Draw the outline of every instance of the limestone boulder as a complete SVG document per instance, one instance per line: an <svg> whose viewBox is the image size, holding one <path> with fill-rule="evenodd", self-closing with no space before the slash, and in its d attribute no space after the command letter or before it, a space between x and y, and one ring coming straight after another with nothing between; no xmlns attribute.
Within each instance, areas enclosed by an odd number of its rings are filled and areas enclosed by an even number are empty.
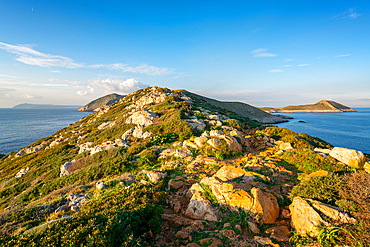
<svg viewBox="0 0 370 247"><path fill-rule="evenodd" d="M286 150L284 151L289 150L293 150L293 148L291 144L292 143L277 142L275 142L279 145L279 149L282 150Z"/></svg>
<svg viewBox="0 0 370 247"><path fill-rule="evenodd" d="M107 122L105 122L98 126L98 129L101 130L101 129L113 127L115 124L115 122L111 121Z"/></svg>
<svg viewBox="0 0 370 247"><path fill-rule="evenodd" d="M203 220L216 221L218 220L217 212L213 207L209 200L206 199L201 193L197 192L195 192L192 197L188 206L186 210L185 215L193 219Z"/></svg>
<svg viewBox="0 0 370 247"><path fill-rule="evenodd" d="M17 178L21 178L25 175L27 174L30 169L29 167L22 169L17 173L15 177Z"/></svg>
<svg viewBox="0 0 370 247"><path fill-rule="evenodd" d="M370 174L370 163L369 162L365 162L364 166L363 167L365 171L366 172Z"/></svg>
<svg viewBox="0 0 370 247"><path fill-rule="evenodd" d="M94 144L91 142L86 142L88 143L84 143L79 146L80 150L79 148L79 154L80 154L87 151L91 151L92 149L92 147L90 147Z"/></svg>
<svg viewBox="0 0 370 247"><path fill-rule="evenodd" d="M134 130L133 128L132 128L128 130L121 136L121 140L122 138L125 142L131 135L132 137L132 134Z"/></svg>
<svg viewBox="0 0 370 247"><path fill-rule="evenodd" d="M187 120L187 121L192 128L197 130L199 131L203 131L206 127L206 125L202 119L189 119L191 120Z"/></svg>
<svg viewBox="0 0 370 247"><path fill-rule="evenodd" d="M269 178L263 175L254 172L250 172L245 170L241 167L237 165L225 165L219 169L213 176L218 178L226 182L226 181L230 181L237 178L240 178L240 182L241 182L245 183L252 182L257 178L261 180L267 181L270 179Z"/></svg>
<svg viewBox="0 0 370 247"><path fill-rule="evenodd" d="M365 163L366 159L365 155L360 151L339 147L335 147L330 151L329 155L334 158L350 166L355 168L359 168Z"/></svg>
<svg viewBox="0 0 370 247"><path fill-rule="evenodd" d="M194 140L194 143L199 147L203 147L203 146L208 140L209 139L203 136L200 137L196 137Z"/></svg>
<svg viewBox="0 0 370 247"><path fill-rule="evenodd" d="M208 144L212 147L216 149L218 149L222 147L223 145L223 144L219 138L211 138L213 139L209 139L207 142L207 144Z"/></svg>
<svg viewBox="0 0 370 247"><path fill-rule="evenodd" d="M139 111L135 112L129 117L126 119L126 123L131 123L145 127L150 125L153 124L154 119L158 116L157 114L149 111L143 110L144 111Z"/></svg>
<svg viewBox="0 0 370 247"><path fill-rule="evenodd" d="M58 138L50 143L49 147L51 148L57 145L58 145L64 141L65 140L61 137L59 138Z"/></svg>
<svg viewBox="0 0 370 247"><path fill-rule="evenodd" d="M132 135L133 137L143 139L151 137L153 134L150 132L143 132L142 127L140 126L138 127L137 127L133 130Z"/></svg>
<svg viewBox="0 0 370 247"><path fill-rule="evenodd" d="M279 216L280 212L280 208L276 198L273 194L262 191L260 188L252 188L251 192L254 198L254 203L251 211L256 215L260 216L260 219L261 217L263 223L267 224L271 224L276 222L276 220Z"/></svg>
<svg viewBox="0 0 370 247"><path fill-rule="evenodd" d="M101 180L97 182L96 185L96 189L101 190L104 188L105 188L106 185L105 184L103 180Z"/></svg>
<svg viewBox="0 0 370 247"><path fill-rule="evenodd" d="M117 147L117 146L114 142L110 141L106 141L108 142L105 142L92 148L91 151L91 155L92 155L99 152L106 150L107 150L107 151Z"/></svg>
<svg viewBox="0 0 370 247"><path fill-rule="evenodd" d="M143 170L142 173L147 175L150 181L155 183L160 181L162 179L166 177L167 175L166 173L162 173L157 171L151 171Z"/></svg>
<svg viewBox="0 0 370 247"><path fill-rule="evenodd" d="M199 148L198 145L188 140L185 140L183 143L183 145L194 149L198 149Z"/></svg>
<svg viewBox="0 0 370 247"><path fill-rule="evenodd" d="M292 204L289 207L291 214L291 222L292 226L298 233L303 235L308 234L313 237L318 237L319 233L318 225L330 226L330 223L324 220L321 216L325 216L325 218L333 220L333 221L347 224L356 222L356 220L340 210L339 208L313 200L309 199L305 199L300 197L295 197Z"/></svg>
<svg viewBox="0 0 370 247"><path fill-rule="evenodd" d="M116 139L115 142L115 144L119 147L125 147L126 149L130 148L130 147L125 140L118 138L120 139Z"/></svg>
<svg viewBox="0 0 370 247"><path fill-rule="evenodd" d="M240 143L232 136L226 135L222 135L218 138L225 140L227 144L229 149L237 153L243 152L242 151L242 147Z"/></svg>
<svg viewBox="0 0 370 247"><path fill-rule="evenodd" d="M192 152L185 146L183 147L179 148L181 149L176 149L174 155L176 157L181 158L185 158L192 155Z"/></svg>
<svg viewBox="0 0 370 247"><path fill-rule="evenodd" d="M71 161L69 162L67 162L60 167L60 177L67 175L69 175L71 173L71 169L70 169L73 161L74 161L74 159L71 163Z"/></svg>
<svg viewBox="0 0 370 247"><path fill-rule="evenodd" d="M223 133L225 132L218 130L211 130L210 133L210 137L217 137L225 134Z"/></svg>

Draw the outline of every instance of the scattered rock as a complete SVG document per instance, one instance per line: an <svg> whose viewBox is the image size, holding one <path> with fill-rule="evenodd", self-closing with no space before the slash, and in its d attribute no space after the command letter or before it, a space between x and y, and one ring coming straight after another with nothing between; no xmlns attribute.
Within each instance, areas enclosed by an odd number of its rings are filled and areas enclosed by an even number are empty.
<svg viewBox="0 0 370 247"><path fill-rule="evenodd" d="M249 228L252 232L252 233L256 234L260 234L260 230L257 225L256 223L249 221L247 223L249 227Z"/></svg>
<svg viewBox="0 0 370 247"><path fill-rule="evenodd" d="M29 167L22 169L14 176L17 178L21 178L25 175L27 174L30 169Z"/></svg>
<svg viewBox="0 0 370 247"><path fill-rule="evenodd" d="M83 144L82 144L78 147L80 148L79 150L79 154L80 154L87 151L91 151L92 150L91 146L94 144L92 142L88 142Z"/></svg>
<svg viewBox="0 0 370 247"><path fill-rule="evenodd" d="M206 127L206 125L202 119L192 119L190 120L186 120L192 128L197 130L199 131L203 131Z"/></svg>
<svg viewBox="0 0 370 247"><path fill-rule="evenodd" d="M181 181L171 180L170 180L168 184L169 186L175 189L178 189L184 185L184 182L180 180Z"/></svg>
<svg viewBox="0 0 370 247"><path fill-rule="evenodd" d="M254 236L254 239L257 243L263 245L261 246L268 245L276 247L279 247L279 244L274 244L271 239L266 237L267 238L265 238L258 236Z"/></svg>
<svg viewBox="0 0 370 247"><path fill-rule="evenodd" d="M370 163L369 162L365 162L364 166L363 167L365 171L366 172L370 174Z"/></svg>
<svg viewBox="0 0 370 247"><path fill-rule="evenodd" d="M197 192L195 192L192 197L189 204L187 209L186 210L185 215L191 218L196 219L206 220L213 221L218 221L217 212L213 207L209 200L206 199L201 193Z"/></svg>
<svg viewBox="0 0 370 247"><path fill-rule="evenodd" d="M364 155L361 151L339 147L335 147L330 151L329 155L338 160L352 167L359 168L365 163L366 159Z"/></svg>
<svg viewBox="0 0 370 247"><path fill-rule="evenodd" d="M103 180L101 180L97 182L96 185L96 189L101 190L104 188L105 188L105 184Z"/></svg>
<svg viewBox="0 0 370 247"><path fill-rule="evenodd" d="M91 155L92 155L101 151L108 150L110 150L117 147L117 146L114 142L110 141L106 141L108 142L105 142L92 148L91 151Z"/></svg>
<svg viewBox="0 0 370 247"><path fill-rule="evenodd" d="M139 111L135 112L129 117L125 120L127 124L131 123L145 127L150 125L153 124L153 120L158 116L157 114L149 111L143 110L144 111Z"/></svg>
<svg viewBox="0 0 370 247"><path fill-rule="evenodd" d="M223 145L223 144L219 138L214 138L207 141L207 143L212 147L216 149L218 149L222 147Z"/></svg>
<svg viewBox="0 0 370 247"><path fill-rule="evenodd" d="M98 126L98 129L101 130L101 129L113 127L115 124L115 122L111 121L107 122L105 122Z"/></svg>
<svg viewBox="0 0 370 247"><path fill-rule="evenodd" d="M236 138L233 137L228 135L222 135L218 137L226 141L227 144L229 149L237 153L243 152L242 151L242 147L236 139Z"/></svg>
<svg viewBox="0 0 370 247"><path fill-rule="evenodd" d="M130 148L130 147L124 139L116 139L115 142L116 145L120 147L125 147L126 149Z"/></svg>
<svg viewBox="0 0 370 247"><path fill-rule="evenodd" d="M166 177L167 175L168 174L157 172L159 171L151 171L143 170L142 173L147 175L150 181L155 183L160 181L162 179Z"/></svg>
<svg viewBox="0 0 370 247"><path fill-rule="evenodd" d="M51 148L57 145L58 145L64 141L63 138L62 139L61 137L57 139L50 143L49 147Z"/></svg>
<svg viewBox="0 0 370 247"><path fill-rule="evenodd" d="M278 142L274 142L277 143L279 145L279 149L282 150L286 151L287 150L292 150L293 148L291 145L291 143Z"/></svg>
<svg viewBox="0 0 370 247"><path fill-rule="evenodd" d="M271 227L266 230L266 233L271 234L270 237L278 241L289 241L289 230L287 226L283 225L279 226L277 226Z"/></svg>
<svg viewBox="0 0 370 247"><path fill-rule="evenodd" d="M199 147L203 147L203 146L207 141L209 139L203 136L200 137L196 137L194 140L194 143Z"/></svg>
<svg viewBox="0 0 370 247"><path fill-rule="evenodd" d="M72 164L73 161L76 161L74 160L70 161L72 162L67 162L60 167L60 177L67 175L69 175L71 173L71 169L70 168Z"/></svg>

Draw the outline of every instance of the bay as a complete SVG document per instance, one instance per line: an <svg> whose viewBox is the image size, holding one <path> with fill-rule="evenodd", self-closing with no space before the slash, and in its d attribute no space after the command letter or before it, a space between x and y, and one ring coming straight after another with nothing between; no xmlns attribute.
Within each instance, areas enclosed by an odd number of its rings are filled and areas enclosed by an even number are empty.
<svg viewBox="0 0 370 247"><path fill-rule="evenodd" d="M358 112L328 113L280 113L295 118L293 119L289 119L289 122L277 124L277 126L289 129L299 133L303 132L315 137L325 140L334 146L355 149L370 154L370 108L353 108ZM303 123L298 121L305 121Z"/></svg>
<svg viewBox="0 0 370 247"><path fill-rule="evenodd" d="M13 151L16 151L40 139L51 135L72 123L76 122L90 113L88 112L79 112L77 108L58 108L36 109L24 109L4 108L0 108L0 154L7 154Z"/></svg>

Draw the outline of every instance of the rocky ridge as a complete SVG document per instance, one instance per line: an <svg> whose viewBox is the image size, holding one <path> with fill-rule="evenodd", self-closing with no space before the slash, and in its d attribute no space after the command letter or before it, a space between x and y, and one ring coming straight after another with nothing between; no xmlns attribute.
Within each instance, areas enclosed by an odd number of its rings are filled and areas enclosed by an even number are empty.
<svg viewBox="0 0 370 247"><path fill-rule="evenodd" d="M366 191L370 182L368 156L359 151L331 146L321 140L273 126L265 126L244 115L231 111L236 106L229 103L225 105L184 91L177 91L155 87L150 87L131 94L113 104L86 117L49 137L39 141L16 153L11 153L0 162L0 223L1 245L12 246L22 243L49 244L69 238L66 244L93 245L99 243L112 246L131 245L135 243L150 244L157 246L293 246L323 243L319 236L323 229L334 227L348 230L357 227L359 221L366 226ZM366 227L351 232L355 239L367 245ZM342 230L336 240L338 244L351 244L351 238ZM344 193L352 178L358 182L357 191ZM353 195L357 193L358 197L342 197L341 193ZM319 184L328 180L331 186ZM339 179L343 185L334 186ZM315 187L322 190L315 193Z"/></svg>

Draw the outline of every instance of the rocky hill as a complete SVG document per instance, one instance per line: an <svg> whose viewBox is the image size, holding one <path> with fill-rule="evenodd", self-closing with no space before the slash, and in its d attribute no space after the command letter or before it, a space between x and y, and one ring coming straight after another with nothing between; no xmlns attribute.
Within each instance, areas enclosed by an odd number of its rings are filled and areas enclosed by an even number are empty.
<svg viewBox="0 0 370 247"><path fill-rule="evenodd" d="M114 103L91 114L48 137L42 139L25 148L7 155L0 161L0 246L235 246L355 246L369 246L370 182L368 157L359 151L332 146L320 139L271 125L265 125L253 119L245 104L219 102L181 90L174 91L165 88L149 87L130 94Z"/></svg>
<svg viewBox="0 0 370 247"><path fill-rule="evenodd" d="M355 110L334 101L322 100L314 104L302 105L291 106L287 106L282 108L279 108L265 107L259 109L263 110L269 113L277 113L281 112L282 113L303 112L355 112Z"/></svg>
<svg viewBox="0 0 370 247"><path fill-rule="evenodd" d="M100 108L103 108L114 103L125 96L113 93L101 97L88 103L88 104L80 108L78 111L84 111L91 112L96 111Z"/></svg>

